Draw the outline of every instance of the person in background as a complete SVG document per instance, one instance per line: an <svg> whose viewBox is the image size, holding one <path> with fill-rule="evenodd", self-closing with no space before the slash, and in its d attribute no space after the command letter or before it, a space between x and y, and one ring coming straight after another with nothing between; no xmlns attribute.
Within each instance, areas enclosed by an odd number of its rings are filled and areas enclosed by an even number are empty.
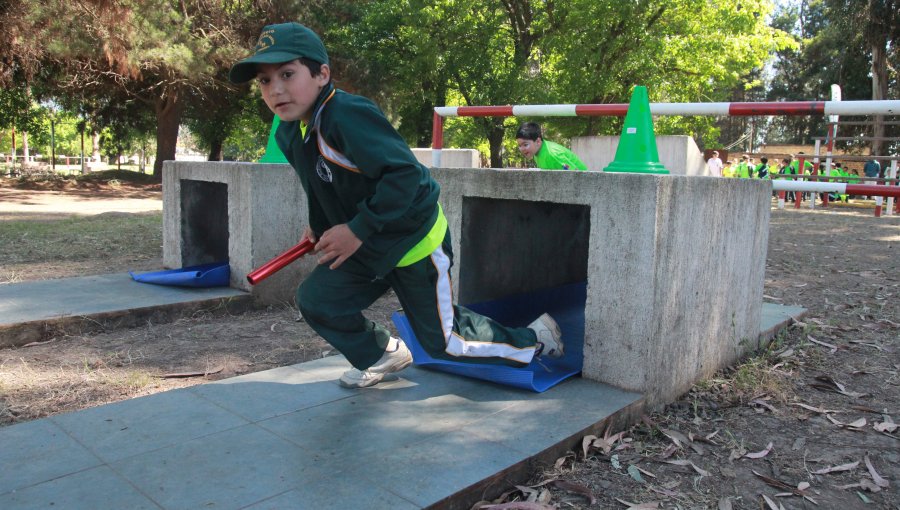
<svg viewBox="0 0 900 510"><path fill-rule="evenodd" d="M792 161L792 156L782 159L781 166L779 170L779 174L797 174L794 170L791 165ZM795 196L794 192L786 192L785 197L786 201L795 202Z"/></svg>
<svg viewBox="0 0 900 510"><path fill-rule="evenodd" d="M707 160L707 164L711 176L719 177L723 177L723 163L719 156L718 151L713 151L711 157Z"/></svg>
<svg viewBox="0 0 900 510"><path fill-rule="evenodd" d="M728 178L734 178L733 160L727 160L724 164L722 170L722 176Z"/></svg>
<svg viewBox="0 0 900 510"><path fill-rule="evenodd" d="M769 179L769 172L768 157L761 157L760 162L761 163L754 168L754 178L765 179Z"/></svg>
<svg viewBox="0 0 900 510"><path fill-rule="evenodd" d="M879 181L875 180L881 176L881 166L879 162L873 158L869 160L864 164L863 171L866 178L864 183L867 185L877 185Z"/></svg>
<svg viewBox="0 0 900 510"><path fill-rule="evenodd" d="M739 162L734 170L736 177L741 178L750 178L752 171L749 162L750 157L746 154L743 154Z"/></svg>
<svg viewBox="0 0 900 510"><path fill-rule="evenodd" d="M516 134L516 140L520 153L527 159L533 159L537 168L548 170L587 170L586 166L572 151L561 145L543 138L541 126L533 122L528 122L521 125Z"/></svg>

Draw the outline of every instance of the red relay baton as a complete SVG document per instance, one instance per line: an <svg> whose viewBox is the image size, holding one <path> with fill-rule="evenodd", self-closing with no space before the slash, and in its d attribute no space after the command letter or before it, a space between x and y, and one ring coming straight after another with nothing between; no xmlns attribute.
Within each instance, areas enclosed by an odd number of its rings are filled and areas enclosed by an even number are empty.
<svg viewBox="0 0 900 510"><path fill-rule="evenodd" d="M308 237L298 244L246 275L247 280L251 285L255 285L304 255L312 251L315 245Z"/></svg>

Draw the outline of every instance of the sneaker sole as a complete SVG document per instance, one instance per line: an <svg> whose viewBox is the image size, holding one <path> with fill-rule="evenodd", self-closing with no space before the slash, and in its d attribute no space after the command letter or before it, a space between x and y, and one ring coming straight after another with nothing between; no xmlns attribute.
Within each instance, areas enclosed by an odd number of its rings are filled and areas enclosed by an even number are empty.
<svg viewBox="0 0 900 510"><path fill-rule="evenodd" d="M358 382L354 381L350 382L346 381L342 378L338 381L342 387L354 389L370 387L382 381L385 375L401 371L411 365L413 361L411 353L409 353L407 357L381 371L374 374L380 377Z"/></svg>

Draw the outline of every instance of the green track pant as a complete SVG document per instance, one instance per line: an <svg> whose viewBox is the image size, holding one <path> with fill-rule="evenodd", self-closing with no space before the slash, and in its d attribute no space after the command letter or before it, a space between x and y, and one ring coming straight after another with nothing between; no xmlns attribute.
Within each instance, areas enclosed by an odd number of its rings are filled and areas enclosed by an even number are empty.
<svg viewBox="0 0 900 510"><path fill-rule="evenodd" d="M442 244L429 256L411 265L394 269L382 279L351 257L335 270L319 264L297 289L297 304L306 322L320 335L345 356L354 367L363 370L375 364L383 354L390 336L388 329L365 318L362 312L390 289L394 290L420 344L433 358L485 364L496 364L521 367L529 363L535 353L536 336L529 328L508 328L488 318L452 303L450 272L452 258L449 233Z"/></svg>

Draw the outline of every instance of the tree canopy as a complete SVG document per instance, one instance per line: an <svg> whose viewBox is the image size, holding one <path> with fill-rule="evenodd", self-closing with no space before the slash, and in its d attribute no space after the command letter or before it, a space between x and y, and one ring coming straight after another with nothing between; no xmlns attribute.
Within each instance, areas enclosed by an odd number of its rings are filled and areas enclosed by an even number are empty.
<svg viewBox="0 0 900 510"><path fill-rule="evenodd" d="M633 85L645 85L655 102L710 102L748 99L799 100L825 98L832 82L842 85L847 99L898 97L897 0L798 0L775 11L773 0L484 0L312 0L303 3L268 0L25 0L0 3L0 81L1 127L40 131L42 123L22 124L33 115L23 102L52 101L87 127L127 138L149 131L156 142L156 175L165 159L173 159L179 125L188 125L211 159L255 156L254 144L265 140L270 114L262 110L253 86L232 86L224 80L230 64L248 53L261 26L294 19L320 32L329 52L337 86L375 99L413 147L430 144L433 106L628 102ZM445 139L447 146L477 147L489 156L493 167L519 162L509 130L527 119L542 122L549 138L619 133L621 118L526 119L467 118L447 120ZM690 133L703 145L718 146L746 129L745 122L696 116L658 118L657 133ZM791 142L821 132L820 119L794 118L768 128L768 134Z"/></svg>

